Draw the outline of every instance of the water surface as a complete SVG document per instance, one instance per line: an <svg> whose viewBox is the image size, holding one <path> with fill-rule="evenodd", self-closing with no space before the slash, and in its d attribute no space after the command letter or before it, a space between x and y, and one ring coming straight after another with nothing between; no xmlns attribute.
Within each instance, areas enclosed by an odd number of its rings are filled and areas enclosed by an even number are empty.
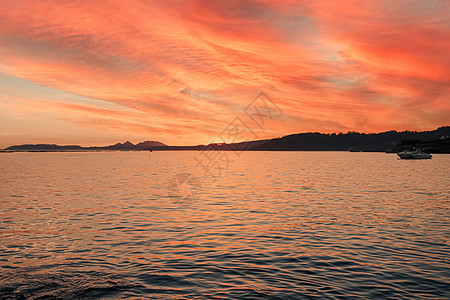
<svg viewBox="0 0 450 300"><path fill-rule="evenodd" d="M199 152L74 152L70 153L1 153L0 161L0 299L77 298L230 299L356 299L444 299L449 298L449 194L450 155L435 155L432 160L404 161L393 155L379 153L313 152L244 152L239 156L232 152L226 152L232 162L214 171L198 164ZM175 187L170 185L179 174L190 174L202 187L186 184ZM186 196L193 190L198 193L192 198Z"/></svg>

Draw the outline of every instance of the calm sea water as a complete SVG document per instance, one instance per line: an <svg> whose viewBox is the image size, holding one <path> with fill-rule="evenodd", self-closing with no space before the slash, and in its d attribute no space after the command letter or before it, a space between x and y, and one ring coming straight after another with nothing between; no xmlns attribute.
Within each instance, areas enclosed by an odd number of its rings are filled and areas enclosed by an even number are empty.
<svg viewBox="0 0 450 300"><path fill-rule="evenodd" d="M199 152L94 152L86 153L0 153L0 299L35 299L72 298L231 299L348 299L449 299L449 247L450 155L434 155L432 160L402 161L392 154L331 152L246 152L238 156L231 152L226 153L232 161L218 172L218 159L203 167L197 163Z"/></svg>

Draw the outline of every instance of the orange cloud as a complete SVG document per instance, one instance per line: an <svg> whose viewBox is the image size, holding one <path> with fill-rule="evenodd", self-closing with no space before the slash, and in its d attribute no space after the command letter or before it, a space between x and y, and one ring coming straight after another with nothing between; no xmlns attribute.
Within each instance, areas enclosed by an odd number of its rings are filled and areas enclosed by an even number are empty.
<svg viewBox="0 0 450 300"><path fill-rule="evenodd" d="M449 31L450 8L446 1L404 1L400 2L361 0L328 1L260 0L229 1L193 0L173 2L126 0L115 3L104 1L43 1L20 0L0 3L0 71L57 90L82 96L86 101L82 103L62 103L44 92L26 100L29 105L34 102L39 109L51 110L53 118L85 127L90 127L157 138L165 142L190 143L206 143L214 139L260 91L265 91L285 113L281 119L272 122L269 129L258 134L262 138L304 131L330 131L353 130L372 132L393 129L431 129L446 123L450 112L449 90L450 43L446 37ZM94 101L117 104L123 111L102 110L95 106ZM0 93L11 99L20 99L13 88ZM27 109L18 102L14 109ZM177 135L176 139L168 140L167 135ZM45 108L40 105L47 100Z"/></svg>

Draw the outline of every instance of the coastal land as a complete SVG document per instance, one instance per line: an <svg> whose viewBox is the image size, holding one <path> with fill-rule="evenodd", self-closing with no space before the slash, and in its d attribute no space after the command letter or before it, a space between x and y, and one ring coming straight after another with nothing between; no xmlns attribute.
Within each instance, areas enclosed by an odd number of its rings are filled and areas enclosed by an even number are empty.
<svg viewBox="0 0 450 300"><path fill-rule="evenodd" d="M325 134L316 132L311 132L288 135L279 138L233 143L214 143L206 145L184 146L170 146L158 141L147 141L135 144L128 141L107 146L82 147L78 145L32 144L16 145L5 148L0 152L52 152L75 151L178 151L186 150L197 151L211 150L224 151L341 151L364 152L383 152L392 153L414 148L419 148L430 153L450 153L450 126L442 126L435 130L427 131L390 131L378 133L362 133L354 132Z"/></svg>

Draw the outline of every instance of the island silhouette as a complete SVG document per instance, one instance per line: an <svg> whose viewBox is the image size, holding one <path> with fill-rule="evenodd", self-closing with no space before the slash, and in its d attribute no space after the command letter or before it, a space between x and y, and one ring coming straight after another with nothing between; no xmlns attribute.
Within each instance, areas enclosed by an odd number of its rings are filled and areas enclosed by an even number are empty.
<svg viewBox="0 0 450 300"><path fill-rule="evenodd" d="M380 152L397 152L414 148L419 148L430 153L450 153L450 126L443 126L431 131L389 131L378 133L362 133L354 132L325 134L316 132L311 132L288 135L279 138L233 143L214 143L206 145L184 146L170 146L158 141L147 141L135 144L128 141L107 146L84 147L77 145L33 144L16 145L8 147L2 150L4 152L27 151L37 152L80 151L162 151L195 150L200 151L207 150L230 151L347 151Z"/></svg>

